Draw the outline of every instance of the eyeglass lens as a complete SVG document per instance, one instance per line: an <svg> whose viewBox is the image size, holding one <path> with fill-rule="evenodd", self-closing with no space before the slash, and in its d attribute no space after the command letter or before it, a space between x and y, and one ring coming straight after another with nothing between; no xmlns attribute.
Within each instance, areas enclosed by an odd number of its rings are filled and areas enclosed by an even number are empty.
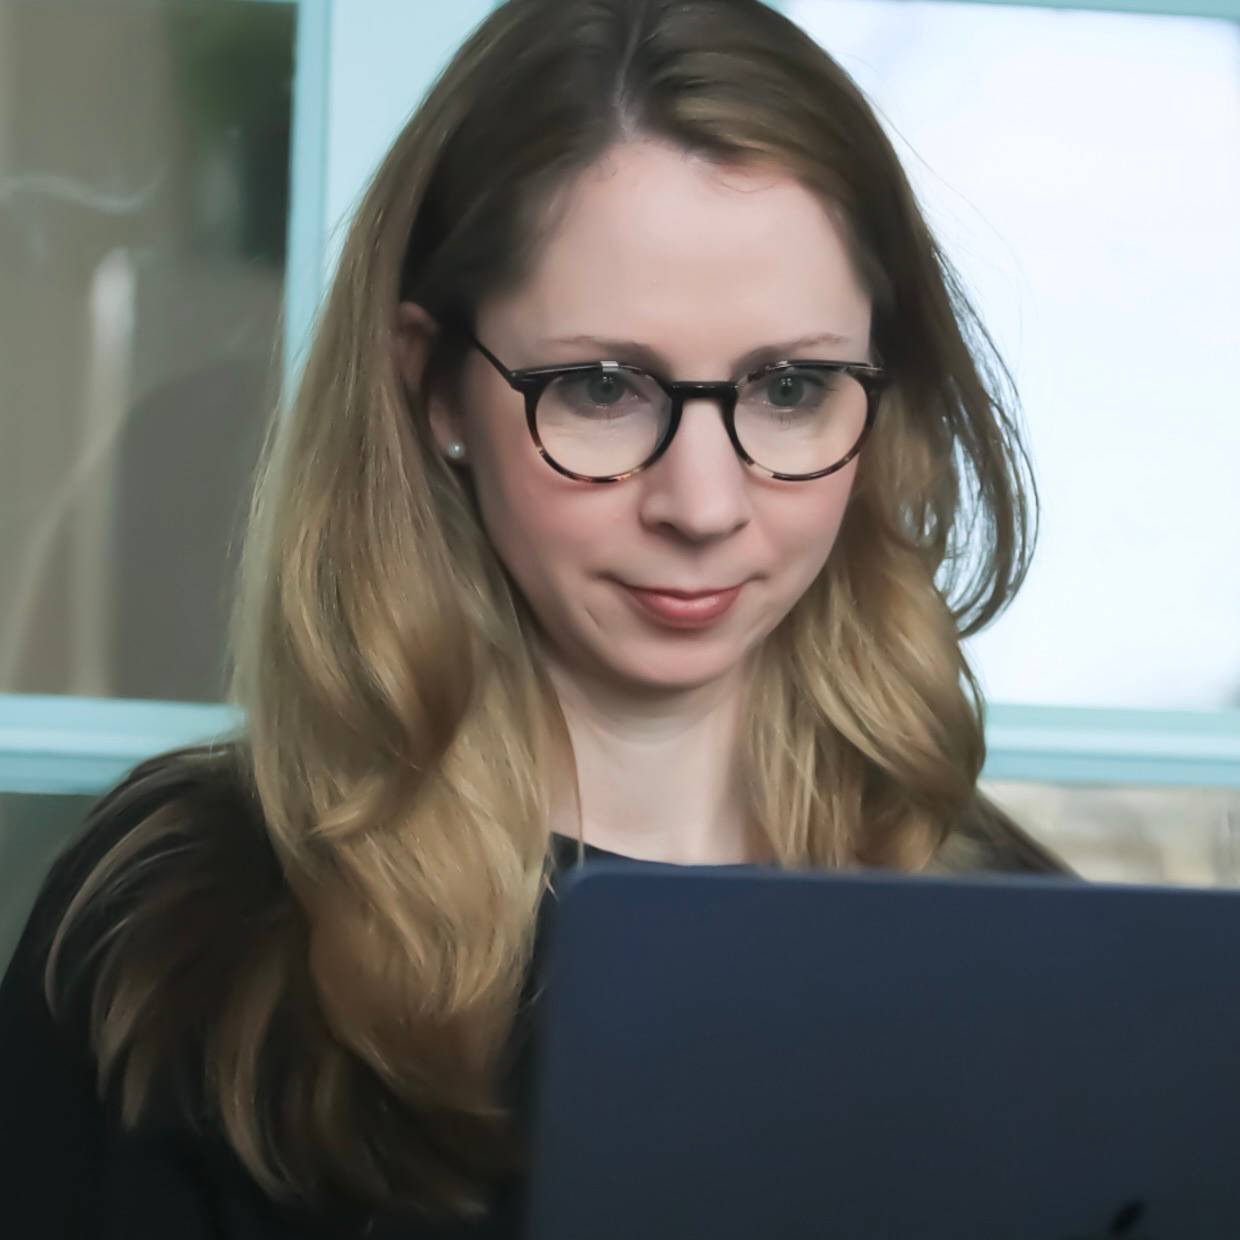
<svg viewBox="0 0 1240 1240"><path fill-rule="evenodd" d="M604 477L632 471L648 460L666 432L672 409L670 397L652 377L636 369L601 369L561 375L544 389L536 409L536 423L543 448L563 468L582 475ZM735 416L736 435L751 460L775 473L808 474L828 469L848 456L864 432L867 409L867 392L855 377L823 367L801 366L772 370L740 386Z"/></svg>

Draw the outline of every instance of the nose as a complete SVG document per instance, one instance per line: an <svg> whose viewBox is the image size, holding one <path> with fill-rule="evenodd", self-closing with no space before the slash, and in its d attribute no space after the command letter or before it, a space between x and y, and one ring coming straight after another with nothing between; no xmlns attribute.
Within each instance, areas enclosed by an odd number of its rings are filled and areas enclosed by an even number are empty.
<svg viewBox="0 0 1240 1240"><path fill-rule="evenodd" d="M749 520L748 470L734 449L725 424L720 403L712 398L686 399L677 432L663 456L637 478L643 485L641 508L643 522L653 526L670 526L692 541L709 541L730 535Z"/></svg>

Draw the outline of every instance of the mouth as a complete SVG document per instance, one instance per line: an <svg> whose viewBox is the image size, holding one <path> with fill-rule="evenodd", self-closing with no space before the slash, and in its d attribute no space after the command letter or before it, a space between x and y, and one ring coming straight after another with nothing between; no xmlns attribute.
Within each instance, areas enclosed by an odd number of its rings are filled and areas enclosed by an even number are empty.
<svg viewBox="0 0 1240 1240"><path fill-rule="evenodd" d="M708 588L690 591L671 587L657 586L640 586L622 582L629 588L646 593L687 600L707 598L726 594L738 589L740 584Z"/></svg>
<svg viewBox="0 0 1240 1240"><path fill-rule="evenodd" d="M624 589L643 615L665 626L680 629L694 629L708 625L719 619L731 609L743 587L743 581L740 585L703 592L646 588L624 585Z"/></svg>

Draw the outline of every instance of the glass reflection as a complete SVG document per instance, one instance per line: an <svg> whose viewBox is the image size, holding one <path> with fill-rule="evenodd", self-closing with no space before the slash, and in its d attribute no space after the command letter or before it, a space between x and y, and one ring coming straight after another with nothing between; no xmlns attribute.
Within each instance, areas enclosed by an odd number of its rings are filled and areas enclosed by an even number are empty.
<svg viewBox="0 0 1240 1240"><path fill-rule="evenodd" d="M243 498L280 373L278 327L285 259L295 6L226 1L205 6L123 0L108 4L0 0L0 404L0 580L0 691L216 701L223 695L223 634Z"/></svg>

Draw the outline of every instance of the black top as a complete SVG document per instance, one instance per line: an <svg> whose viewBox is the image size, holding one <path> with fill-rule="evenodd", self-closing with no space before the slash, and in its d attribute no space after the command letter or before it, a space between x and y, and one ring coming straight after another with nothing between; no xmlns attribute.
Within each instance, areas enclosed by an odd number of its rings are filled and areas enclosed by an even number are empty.
<svg viewBox="0 0 1240 1240"><path fill-rule="evenodd" d="M96 1070L87 1040L88 1016L84 1003L70 1008L63 1023L54 1022L43 995L42 976L50 935L86 872L133 822L115 814L100 816L57 860L44 883L0 989L0 1210L6 1236L104 1240L264 1240L356 1235L372 1240L514 1240L521 1235L524 1185L518 1182L497 1190L491 1216L482 1224L430 1225L396 1217L374 1219L368 1229L343 1226L270 1201L225 1142L197 1137L165 1107L162 1118L146 1118L136 1131L121 1126L115 1088L101 1102L96 1095ZM519 1114L528 1113L533 1045L527 1036L515 1062L513 1088ZM557 836L553 841L557 864L562 868L577 864L577 841ZM1018 850L1007 865L992 864L991 869L1051 869ZM628 860L587 844L585 860ZM547 927L542 915L533 961L536 975ZM76 956L67 944L63 962L71 970Z"/></svg>

